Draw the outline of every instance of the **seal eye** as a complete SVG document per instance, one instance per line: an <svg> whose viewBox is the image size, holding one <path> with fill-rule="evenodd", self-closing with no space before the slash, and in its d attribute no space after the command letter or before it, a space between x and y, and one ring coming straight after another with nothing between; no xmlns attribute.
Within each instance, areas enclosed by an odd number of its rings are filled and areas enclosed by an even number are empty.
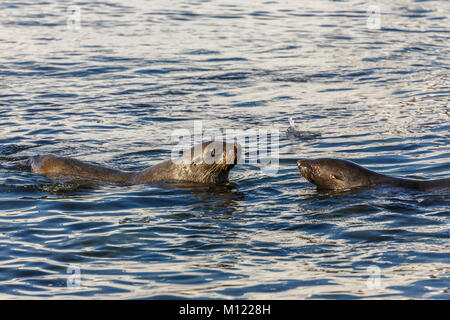
<svg viewBox="0 0 450 320"><path fill-rule="evenodd" d="M214 157L215 155L215 150L214 148L211 152L211 156Z"/></svg>
<svg viewBox="0 0 450 320"><path fill-rule="evenodd" d="M343 180L340 176L334 175L332 175L332 177L333 179L343 181Z"/></svg>

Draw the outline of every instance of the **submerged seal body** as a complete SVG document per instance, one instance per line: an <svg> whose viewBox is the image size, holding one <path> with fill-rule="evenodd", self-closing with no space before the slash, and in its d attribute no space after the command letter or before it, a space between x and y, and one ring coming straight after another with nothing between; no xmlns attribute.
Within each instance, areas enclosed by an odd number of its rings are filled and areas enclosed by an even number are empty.
<svg viewBox="0 0 450 320"><path fill-rule="evenodd" d="M142 184L156 182L180 181L202 183L222 183L228 181L228 175L230 170L237 164L240 148L238 144L233 144L214 141L209 141L193 147L189 150L184 151L183 155L173 160L167 160L138 172L131 172L123 171L92 164L71 158L55 156L56 155L40 155L34 156L25 161L17 162L21 165L30 167L32 172L52 177L71 177L89 179L100 181L107 181L124 183L129 184Z"/></svg>
<svg viewBox="0 0 450 320"><path fill-rule="evenodd" d="M302 160L296 162L302 176L307 180L320 188L326 189L339 190L363 187L367 187L384 185L425 191L442 188L450 188L450 179L424 180L419 180L398 178L380 174L360 166L350 161L344 160L323 158L325 159Z"/></svg>

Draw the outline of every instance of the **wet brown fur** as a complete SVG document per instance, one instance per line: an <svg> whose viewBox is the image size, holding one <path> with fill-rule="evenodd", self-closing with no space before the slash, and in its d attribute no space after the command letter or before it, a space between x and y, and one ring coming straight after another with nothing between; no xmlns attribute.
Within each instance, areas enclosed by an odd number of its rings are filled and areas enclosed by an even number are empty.
<svg viewBox="0 0 450 320"><path fill-rule="evenodd" d="M301 175L310 182L318 186L319 188L337 190L384 185L425 191L443 188L450 188L450 179L420 180L409 179L393 177L377 173L346 160L323 158L325 159L305 160L298 160L297 165Z"/></svg>
<svg viewBox="0 0 450 320"><path fill-rule="evenodd" d="M119 182L129 184L140 184L165 181L187 181L203 183L222 183L227 181L229 172L237 162L240 150L238 144L229 144L223 143L222 148L222 160L210 164L205 162L206 153L211 152L213 155L220 145L216 142L209 141L191 149L190 154L192 159L194 159L196 152L201 152L201 159L196 162L193 160L189 162L189 158L185 158L181 157L177 160L167 160L143 170L136 172L123 171L81 161L76 159L51 155L40 155L34 156L27 160L18 162L19 165L30 167L32 172L52 177L73 177L103 181Z"/></svg>

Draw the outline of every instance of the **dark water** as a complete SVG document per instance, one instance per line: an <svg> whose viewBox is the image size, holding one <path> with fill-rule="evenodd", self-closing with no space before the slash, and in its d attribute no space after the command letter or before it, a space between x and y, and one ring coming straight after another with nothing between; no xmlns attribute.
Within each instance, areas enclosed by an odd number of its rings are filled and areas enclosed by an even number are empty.
<svg viewBox="0 0 450 320"><path fill-rule="evenodd" d="M398 190L363 190L356 192L320 192L300 177L295 163L298 158L335 157L349 159L386 174L419 178L438 178L450 176L450 81L450 6L448 1L376 1L380 12L379 21L369 2L344 1L141 1L23 1L1 1L0 7L0 299L39 297L68 298L191 298L292 299L315 298L450 298L450 200L448 191L421 193ZM115 185L92 186L55 182L19 168L11 160L42 153L68 156L134 171L168 158L173 147L172 132L178 129L193 129L194 121L201 121L204 128L243 129L275 128L280 130L280 168L275 176L262 175L259 165L243 164L233 169L227 186ZM301 129L322 133L320 137L305 139L286 134L290 116ZM76 12L67 7L77 5L81 25L78 29Z"/></svg>

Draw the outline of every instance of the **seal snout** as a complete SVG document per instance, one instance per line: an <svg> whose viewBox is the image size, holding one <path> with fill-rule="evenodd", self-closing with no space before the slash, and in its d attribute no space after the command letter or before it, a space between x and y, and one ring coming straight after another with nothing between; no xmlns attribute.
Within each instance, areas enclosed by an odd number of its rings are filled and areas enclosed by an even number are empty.
<svg viewBox="0 0 450 320"><path fill-rule="evenodd" d="M220 146L220 150L222 150L222 154L220 158L215 157L215 163L219 164L224 167L222 168L225 169L230 169L235 165L237 164L240 157L241 152L241 148L239 144L237 143L223 143L223 146Z"/></svg>
<svg viewBox="0 0 450 320"><path fill-rule="evenodd" d="M223 163L227 165L236 165L240 156L240 152L241 150L239 144L235 143L233 144L224 144L224 148L223 159Z"/></svg>
<svg viewBox="0 0 450 320"><path fill-rule="evenodd" d="M297 163L297 165L301 172L303 169L304 171L309 170L311 170L311 166L310 161L306 160L298 160Z"/></svg>
<svg viewBox="0 0 450 320"><path fill-rule="evenodd" d="M309 160L298 160L297 163L300 173L303 177L309 181L311 181L311 178L313 170L311 165L311 161Z"/></svg>

